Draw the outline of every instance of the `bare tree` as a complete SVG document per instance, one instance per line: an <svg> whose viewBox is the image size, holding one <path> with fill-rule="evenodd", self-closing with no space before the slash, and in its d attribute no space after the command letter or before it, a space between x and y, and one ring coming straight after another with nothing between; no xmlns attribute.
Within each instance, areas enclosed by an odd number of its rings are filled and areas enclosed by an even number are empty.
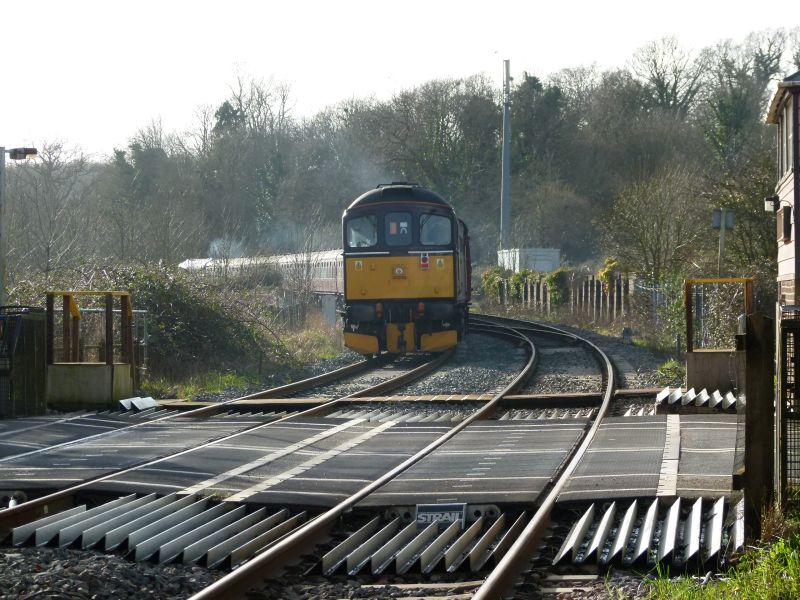
<svg viewBox="0 0 800 600"><path fill-rule="evenodd" d="M246 80L241 74L231 88L231 104L244 119L248 132L263 136L286 133L288 126L291 109L290 104L290 87L286 84L277 84L254 79Z"/></svg>
<svg viewBox="0 0 800 600"><path fill-rule="evenodd" d="M295 252L291 261L283 265L284 288L290 292L292 301L298 311L300 325L305 322L308 310L314 299L313 277L314 273L314 253L320 250L318 233L323 224L323 219L318 206L311 209L309 217L304 227L297 231Z"/></svg>
<svg viewBox="0 0 800 600"><path fill-rule="evenodd" d="M10 193L12 220L14 224L10 238L9 254L12 258L43 273L47 283L53 271L66 264L79 258L77 251L85 237L85 202L91 187L88 162L80 150L67 148L60 142L43 144L36 162L20 166L12 170Z"/></svg>
<svg viewBox="0 0 800 600"><path fill-rule="evenodd" d="M575 120L577 125L581 127L585 126L587 122L588 105L595 89L599 84L601 78L596 65L593 64L587 67L583 66L563 69L549 76L548 80L551 85L559 88L564 94L571 118Z"/></svg>
<svg viewBox="0 0 800 600"><path fill-rule="evenodd" d="M684 168L668 167L651 178L635 180L626 186L616 198L610 214L602 226L603 246L608 254L618 259L623 266L653 281L659 281L664 274L683 271L696 256L702 253L702 241L708 237L706 228L702 226L703 216L707 214L697 200L695 175Z"/></svg>
<svg viewBox="0 0 800 600"><path fill-rule="evenodd" d="M791 68L795 70L800 70L800 28L795 28L790 31L788 36L790 47L790 58Z"/></svg>
<svg viewBox="0 0 800 600"><path fill-rule="evenodd" d="M195 127L187 133L189 144L186 149L196 157L201 159L208 157L211 151L213 140L214 118L214 108L209 105L202 105L195 110Z"/></svg>
<svg viewBox="0 0 800 600"><path fill-rule="evenodd" d="M647 44L636 52L631 62L631 69L646 85L650 93L654 106L673 110L686 115L691 109L702 83L701 79L706 70L707 59L704 52L695 57L689 52L681 48L674 37L668 37Z"/></svg>

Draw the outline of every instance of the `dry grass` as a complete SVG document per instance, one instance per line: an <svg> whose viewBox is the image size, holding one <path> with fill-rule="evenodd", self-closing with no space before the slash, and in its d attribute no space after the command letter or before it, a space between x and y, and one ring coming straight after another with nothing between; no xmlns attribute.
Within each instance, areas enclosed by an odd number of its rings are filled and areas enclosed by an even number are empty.
<svg viewBox="0 0 800 600"><path fill-rule="evenodd" d="M300 331L286 331L281 336L284 343L294 355L295 359L303 363L332 358L340 354L344 348L342 332L339 327L328 325L320 313L313 313L308 316L305 326Z"/></svg>

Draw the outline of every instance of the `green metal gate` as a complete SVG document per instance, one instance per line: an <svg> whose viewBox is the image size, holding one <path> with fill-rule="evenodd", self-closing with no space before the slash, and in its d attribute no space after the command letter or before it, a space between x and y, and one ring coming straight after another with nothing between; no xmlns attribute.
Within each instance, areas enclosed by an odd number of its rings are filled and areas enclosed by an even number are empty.
<svg viewBox="0 0 800 600"><path fill-rule="evenodd" d="M0 418L12 418L45 414L46 409L45 398L45 312L38 308L9 306L0 308Z"/></svg>

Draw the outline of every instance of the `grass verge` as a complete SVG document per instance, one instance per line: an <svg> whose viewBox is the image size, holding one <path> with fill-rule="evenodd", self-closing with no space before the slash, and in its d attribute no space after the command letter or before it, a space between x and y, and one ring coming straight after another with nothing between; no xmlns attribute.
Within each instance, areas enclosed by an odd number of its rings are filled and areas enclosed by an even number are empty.
<svg viewBox="0 0 800 600"><path fill-rule="evenodd" d="M800 515L795 505L786 516L779 510L766 510L762 520L763 546L752 548L742 554L738 562L725 573L704 582L701 578L683 577L670 578L669 572L658 572L656 576L648 581L649 591L646 598L650 600L728 600L732 599L759 600L779 600L800 598Z"/></svg>
<svg viewBox="0 0 800 600"><path fill-rule="evenodd" d="M757 548L745 553L738 564L720 577L709 581L704 585L697 579L686 577L672 579L665 573L649 582L650 590L647 598L651 600L675 599L679 600L744 599L748 600L789 599L800 597L800 536L795 534L786 539L781 539L767 547Z"/></svg>
<svg viewBox="0 0 800 600"><path fill-rule="evenodd" d="M204 393L216 393L233 388L245 388L259 385L260 380L257 376L230 372L209 371L177 380L165 377L146 377L141 383L141 394L161 399L170 398L177 398L191 400Z"/></svg>

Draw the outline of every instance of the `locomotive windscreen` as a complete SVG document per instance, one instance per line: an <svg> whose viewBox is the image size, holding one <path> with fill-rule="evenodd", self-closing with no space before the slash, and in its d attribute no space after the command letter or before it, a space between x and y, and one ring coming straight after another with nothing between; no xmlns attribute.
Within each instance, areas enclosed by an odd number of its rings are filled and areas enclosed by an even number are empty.
<svg viewBox="0 0 800 600"><path fill-rule="evenodd" d="M377 217L374 215L367 215L351 219L347 223L347 243L349 247L370 247L377 244Z"/></svg>

